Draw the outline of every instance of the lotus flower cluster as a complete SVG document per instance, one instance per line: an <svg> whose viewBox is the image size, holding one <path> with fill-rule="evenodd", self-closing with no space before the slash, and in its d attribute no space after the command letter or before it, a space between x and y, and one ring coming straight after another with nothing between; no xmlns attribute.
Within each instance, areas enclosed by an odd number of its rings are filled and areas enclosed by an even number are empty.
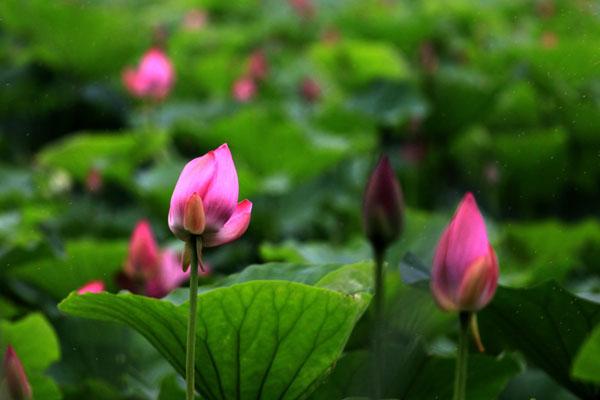
<svg viewBox="0 0 600 400"><path fill-rule="evenodd" d="M477 311L483 308L491 301L496 289L499 272L497 259L495 253L488 240L485 223L472 194L468 192L463 199L450 223L446 228L438 244L434 257L431 284L432 292L437 303L443 310L452 311Z"/></svg>
<svg viewBox="0 0 600 400"><path fill-rule="evenodd" d="M175 79L175 73L171 62L165 53L161 50L157 48L151 48L143 57L137 68L127 68L123 74L123 83L130 93L135 97L151 99L156 101L164 99L170 92Z"/></svg>
<svg viewBox="0 0 600 400"><path fill-rule="evenodd" d="M157 298L162 298L189 278L189 272L183 272L180 267L180 261L177 252L168 249L161 251L157 244L149 223L143 219L136 226L130 240L128 256L123 270L119 275L117 279L120 286L133 292Z"/></svg>
<svg viewBox="0 0 600 400"><path fill-rule="evenodd" d="M0 382L4 380L6 393L2 392L2 386L0 386L0 398L5 399L8 394L8 400L27 400L32 399L32 390L22 364L13 347L9 345L5 353L3 361L2 376Z"/></svg>
<svg viewBox="0 0 600 400"><path fill-rule="evenodd" d="M168 223L171 230L176 237L188 243L192 237L201 238L203 247L214 247L230 242L240 237L246 230L249 224L252 207L252 203L246 199L238 203L238 181L237 172L229 149L226 143L218 148L187 163L181 173L174 189L171 200L168 218Z"/></svg>

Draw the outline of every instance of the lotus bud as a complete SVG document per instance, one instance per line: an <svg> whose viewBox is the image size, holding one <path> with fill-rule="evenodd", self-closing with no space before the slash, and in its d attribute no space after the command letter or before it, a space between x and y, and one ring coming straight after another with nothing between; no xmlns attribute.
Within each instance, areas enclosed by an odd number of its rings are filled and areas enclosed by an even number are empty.
<svg viewBox="0 0 600 400"><path fill-rule="evenodd" d="M171 200L168 219L170 228L174 235L189 244L191 236L200 236L202 247L212 247L221 245L237 239L245 232L249 224L252 205L251 201L245 200L238 203L238 194L239 190L237 172L229 149L226 143L218 148L189 162L183 169L175 186Z"/></svg>
<svg viewBox="0 0 600 400"><path fill-rule="evenodd" d="M32 390L22 364L13 347L9 345L6 351L3 362L3 372L10 400L27 400L32 399Z"/></svg>
<svg viewBox="0 0 600 400"><path fill-rule="evenodd" d="M485 224L474 197L471 193L467 193L459 205L450 223L446 228L437 246L433 263L431 286L432 293L439 307L447 311L462 311L475 312L486 306L491 300L496 290L499 272L497 259L495 253L488 240Z"/></svg>
<svg viewBox="0 0 600 400"><path fill-rule="evenodd" d="M364 226L367 237L377 251L381 251L398 238L402 231L403 225L403 199L401 189L387 156L383 156L373 172L367 184L364 196L363 211Z"/></svg>

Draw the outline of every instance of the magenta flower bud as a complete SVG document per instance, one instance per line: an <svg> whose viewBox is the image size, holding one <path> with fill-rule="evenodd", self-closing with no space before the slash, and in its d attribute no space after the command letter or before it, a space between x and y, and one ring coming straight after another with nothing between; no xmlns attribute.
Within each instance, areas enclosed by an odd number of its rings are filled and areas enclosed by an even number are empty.
<svg viewBox="0 0 600 400"><path fill-rule="evenodd" d="M257 90L256 84L252 78L248 77L242 77L235 81L233 87L232 92L234 99L240 102L247 102L251 100L255 97Z"/></svg>
<svg viewBox="0 0 600 400"><path fill-rule="evenodd" d="M249 224L252 206L251 201L245 200L238 203L238 181L237 172L229 149L226 143L218 148L189 162L182 171L174 189L171 201L168 219L169 227L176 237L187 242L191 236L199 236L202 240L202 246L207 247L219 246L237 239L245 232Z"/></svg>
<svg viewBox="0 0 600 400"><path fill-rule="evenodd" d="M148 279L156 275L160 265L160 251L153 234L150 224L145 220L141 220L135 227L130 240L128 256L125 264L124 271L130 278L139 280Z"/></svg>
<svg viewBox="0 0 600 400"><path fill-rule="evenodd" d="M27 400L32 399L32 390L22 364L12 346L8 345L3 362L3 372L10 400Z"/></svg>
<svg viewBox="0 0 600 400"><path fill-rule="evenodd" d="M95 280L89 282L77 290L78 295L79 294L92 293L99 293L103 291L105 291L105 286L103 281L99 280Z"/></svg>
<svg viewBox="0 0 600 400"><path fill-rule="evenodd" d="M133 96L141 98L149 98L155 100L163 100L169 93L173 85L175 78L175 74L174 69L170 60L163 51L157 48L151 48L143 57L140 63L136 69L128 68L123 72L123 83L128 90Z"/></svg>
<svg viewBox="0 0 600 400"><path fill-rule="evenodd" d="M495 253L488 240L485 223L472 194L468 192L459 205L455 214L443 233L437 246L433 262L431 288L434 298L441 309L448 311L478 311L487 305L493 297L497 286L499 272L497 259Z"/></svg>
<svg viewBox="0 0 600 400"><path fill-rule="evenodd" d="M387 156L382 156L379 162L373 172L367 184L364 196L363 211L364 226L367 238L369 239L376 250L381 251L398 238L402 231L403 225L403 211L404 207L401 189Z"/></svg>

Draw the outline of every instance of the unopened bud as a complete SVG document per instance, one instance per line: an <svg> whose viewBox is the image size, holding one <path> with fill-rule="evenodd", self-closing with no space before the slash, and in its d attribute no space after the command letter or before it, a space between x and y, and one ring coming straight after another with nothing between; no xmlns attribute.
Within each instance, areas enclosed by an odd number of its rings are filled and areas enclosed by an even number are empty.
<svg viewBox="0 0 600 400"><path fill-rule="evenodd" d="M28 400L32 399L32 391L22 364L12 346L9 345L4 356L3 367L8 392L10 400Z"/></svg>
<svg viewBox="0 0 600 400"><path fill-rule="evenodd" d="M364 196L363 209L363 216L366 235L376 250L382 250L398 238L402 231L403 225L403 211L404 207L401 189L388 158L383 156L373 172L367 184Z"/></svg>

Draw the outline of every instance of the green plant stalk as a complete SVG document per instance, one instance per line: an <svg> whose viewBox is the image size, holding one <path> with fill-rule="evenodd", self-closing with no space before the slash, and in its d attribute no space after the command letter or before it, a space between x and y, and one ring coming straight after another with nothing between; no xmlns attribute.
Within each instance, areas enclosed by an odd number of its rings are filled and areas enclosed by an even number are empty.
<svg viewBox="0 0 600 400"><path fill-rule="evenodd" d="M196 236L192 236L190 243L191 250L190 271L189 313L187 339L186 354L186 366L187 400L194 400L195 396L195 356L196 334L197 307L198 287L198 268L200 253L198 247L201 249L201 244Z"/></svg>
<svg viewBox="0 0 600 400"><path fill-rule="evenodd" d="M375 321L374 328L374 334L372 340L372 345L374 361L373 370L373 398L378 399L382 398L383 374L384 366L383 343L384 321L383 314L384 292L384 269L383 267L385 250L375 249L374 252L375 259L374 278L374 285L375 291L373 300L374 302Z"/></svg>
<svg viewBox="0 0 600 400"><path fill-rule="evenodd" d="M459 312L459 320L460 324L458 345L456 362L455 375L453 400L465 400L466 396L467 367L468 361L468 340L469 324L471 317L471 312Z"/></svg>

